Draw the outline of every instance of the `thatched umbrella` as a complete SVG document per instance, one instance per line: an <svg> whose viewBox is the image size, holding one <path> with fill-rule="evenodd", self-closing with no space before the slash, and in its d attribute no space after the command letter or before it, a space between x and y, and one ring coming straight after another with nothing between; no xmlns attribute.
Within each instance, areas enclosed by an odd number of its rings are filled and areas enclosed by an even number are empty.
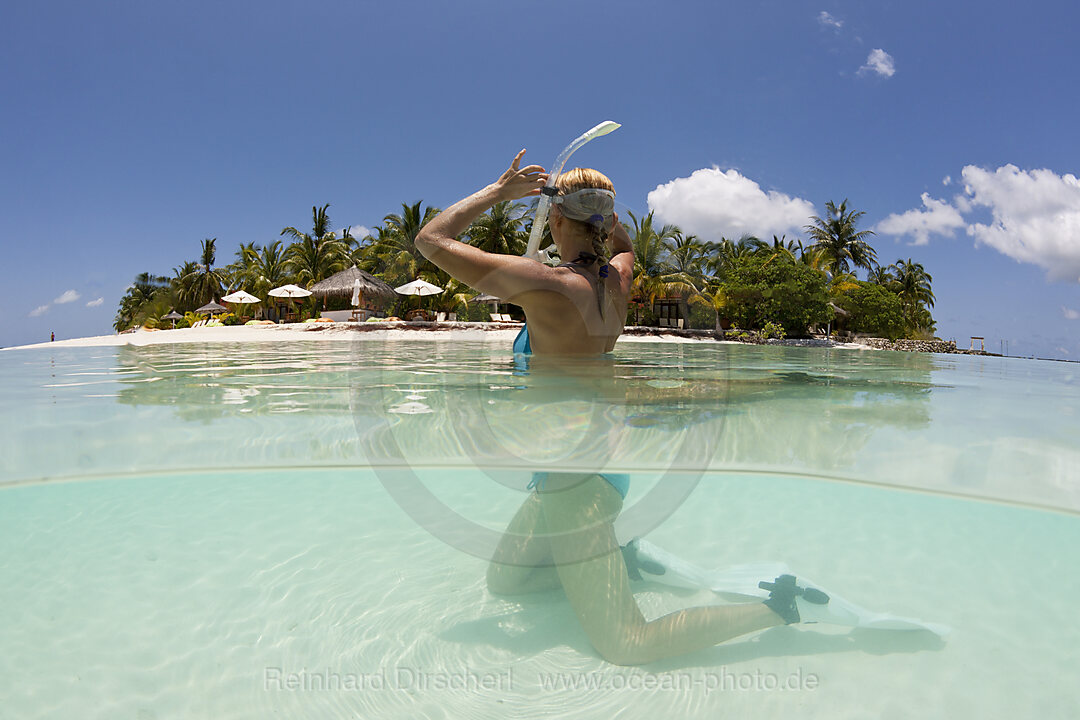
<svg viewBox="0 0 1080 720"><path fill-rule="evenodd" d="M336 297L348 298L352 295L355 282L359 280L362 296L371 297L394 298L396 294L393 288L383 281L354 266L335 274L311 286L310 290L315 296L323 298Z"/></svg>
<svg viewBox="0 0 1080 720"><path fill-rule="evenodd" d="M850 313L832 302L829 302L828 305L838 319L850 316ZM826 334L826 338L831 337L832 325L832 321L830 320L827 325Z"/></svg>
<svg viewBox="0 0 1080 720"><path fill-rule="evenodd" d="M470 299L468 302L476 304L483 303L488 305L489 313L493 314L498 312L498 305L504 303L503 299L490 294L480 294Z"/></svg>
<svg viewBox="0 0 1080 720"><path fill-rule="evenodd" d="M175 324L176 320L183 319L184 316L171 309L170 312L162 317L163 320L172 320L172 326L175 330Z"/></svg>
<svg viewBox="0 0 1080 720"><path fill-rule="evenodd" d="M201 314L206 313L212 315L223 313L228 311L227 307L221 305L214 301L212 301L194 311Z"/></svg>

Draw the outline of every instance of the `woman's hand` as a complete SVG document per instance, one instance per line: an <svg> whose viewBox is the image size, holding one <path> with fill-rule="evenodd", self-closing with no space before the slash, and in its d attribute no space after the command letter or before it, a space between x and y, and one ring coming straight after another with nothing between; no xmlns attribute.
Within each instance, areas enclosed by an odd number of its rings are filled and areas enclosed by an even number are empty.
<svg viewBox="0 0 1080 720"><path fill-rule="evenodd" d="M538 165L531 165L519 169L519 162L527 150L522 149L515 157L509 169L494 183L499 201L514 200L525 197L539 195L541 190L545 185L549 177L544 168Z"/></svg>

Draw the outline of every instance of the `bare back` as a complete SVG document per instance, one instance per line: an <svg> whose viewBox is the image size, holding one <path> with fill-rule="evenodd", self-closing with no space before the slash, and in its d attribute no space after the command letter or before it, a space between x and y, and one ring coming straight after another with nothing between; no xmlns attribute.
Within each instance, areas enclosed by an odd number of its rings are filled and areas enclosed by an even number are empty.
<svg viewBox="0 0 1080 720"><path fill-rule="evenodd" d="M603 284L603 314L599 306L596 287L599 280L592 268L585 268L569 263L553 269L548 278L549 289L528 291L510 299L525 309L532 352L537 354L580 355L596 355L612 351L624 328L630 290L633 256L627 252L614 257L608 265L608 275Z"/></svg>

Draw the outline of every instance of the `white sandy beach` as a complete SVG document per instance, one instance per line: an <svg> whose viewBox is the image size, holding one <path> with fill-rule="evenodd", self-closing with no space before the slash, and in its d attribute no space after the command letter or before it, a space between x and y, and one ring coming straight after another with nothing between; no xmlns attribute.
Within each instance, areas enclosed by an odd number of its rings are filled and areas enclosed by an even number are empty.
<svg viewBox="0 0 1080 720"><path fill-rule="evenodd" d="M13 347L6 350L52 347L81 347L140 346L185 343L233 343L303 341L343 341L404 339L418 341L444 341L491 342L510 345L520 330L520 324L470 323L425 323L387 322L383 323L325 323L253 326L229 326L174 329L150 331L146 330L119 334L83 337ZM724 343L739 344L734 341L719 341L707 335L700 337L687 337L671 334L634 334L630 331L619 339L620 343L653 342L676 343ZM872 348L856 343L787 340L773 342L786 345L807 345L864 350Z"/></svg>

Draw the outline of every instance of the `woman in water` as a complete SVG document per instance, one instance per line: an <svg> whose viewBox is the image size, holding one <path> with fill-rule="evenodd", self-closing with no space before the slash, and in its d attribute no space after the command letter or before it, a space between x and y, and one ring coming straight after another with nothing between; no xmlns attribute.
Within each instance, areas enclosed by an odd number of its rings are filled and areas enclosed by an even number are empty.
<svg viewBox="0 0 1080 720"><path fill-rule="evenodd" d="M504 596L562 587L593 645L607 661L621 665L640 664L701 649L756 630L799 620L793 596L773 597L765 603L690 608L647 622L632 595L625 561L613 528L628 488L627 477L593 474L539 473L534 482L537 488L514 517L495 552L487 576L490 591ZM417 250L459 281L523 307L528 322L514 349L552 359L569 356L598 356L611 351L623 330L633 276L634 256L631 240L614 212L614 190L609 178L594 170L574 169L559 176L549 218L550 233L561 258L570 260L554 267L523 257L488 253L456 240L476 218L495 204L540 194L549 177L540 165L520 166L523 149L499 179L447 209L429 222L416 238Z"/></svg>

